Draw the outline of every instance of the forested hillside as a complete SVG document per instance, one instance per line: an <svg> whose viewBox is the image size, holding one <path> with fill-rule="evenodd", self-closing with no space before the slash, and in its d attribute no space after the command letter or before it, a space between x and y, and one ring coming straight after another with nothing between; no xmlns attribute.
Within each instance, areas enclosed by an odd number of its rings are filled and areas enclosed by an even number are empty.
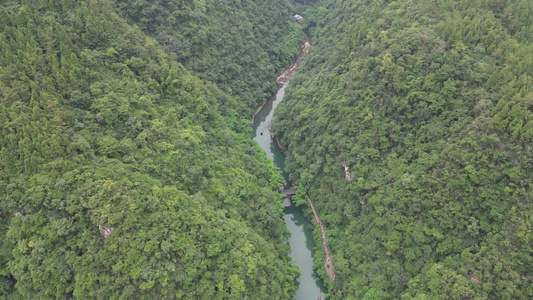
<svg viewBox="0 0 533 300"><path fill-rule="evenodd" d="M286 99L276 112L274 128L289 151L287 166L292 177L313 199L327 230L329 247L333 254L336 279L330 286L330 297L341 299L533 299L532 223L533 89L533 2L529 0L426 1L404 0L392 1L324 0L306 14L314 44L288 89ZM322 251L317 251L316 266L320 266L324 259Z"/></svg>
<svg viewBox="0 0 533 300"><path fill-rule="evenodd" d="M202 69L184 67L178 60L182 54L169 52L140 28L150 33L161 32L148 21L132 26L115 11L119 4L109 0L17 1L1 1L0 15L0 299L93 299L267 299L290 299L295 287L291 276L298 272L289 267L288 246L283 243L287 234L282 218L282 202L275 189L282 181L281 175L252 142L248 116L237 116L243 105L235 93L204 80L214 75L194 74ZM269 88L254 86L246 95L263 95ZM197 57L185 57L186 64L212 63ZM286 57L269 51L271 60L285 61ZM251 74L264 71L250 65ZM243 20L243 26L252 26Z"/></svg>
<svg viewBox="0 0 533 300"><path fill-rule="evenodd" d="M256 105L277 90L275 78L276 72L287 65L297 51L304 36L299 25L292 20L293 12L290 0L255 1L251 0L233 1L207 0L141 0L135 1L117 0L117 5L124 16L133 23L151 35L169 51L176 54L179 61L201 77L217 84L222 90L238 97L240 103L245 104L248 108Z"/></svg>

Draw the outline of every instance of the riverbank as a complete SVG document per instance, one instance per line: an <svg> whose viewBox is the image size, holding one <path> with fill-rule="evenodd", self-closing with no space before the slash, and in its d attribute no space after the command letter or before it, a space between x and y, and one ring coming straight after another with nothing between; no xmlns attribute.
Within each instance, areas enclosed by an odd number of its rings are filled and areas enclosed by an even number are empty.
<svg viewBox="0 0 533 300"><path fill-rule="evenodd" d="M298 54L288 68L278 74L277 78L277 82L283 85L273 99L265 101L257 108L252 117L252 123L254 128L255 136L254 140L256 140L267 154L282 171L287 184L290 184L287 174L283 173L284 167L284 160L287 150L281 143L278 137L272 135L270 131L270 125L276 105L281 101L284 95L284 91L287 86L296 73L298 68L302 62L302 57L308 52L311 45L307 39L302 45ZM304 297L302 289L304 285L308 288L312 281L314 275L309 278L303 279L312 273L315 274L312 268L313 263L312 252L315 247L312 235L312 226L304 216L300 208L296 208L287 200L284 218L292 235L289 242L292 250L291 257L293 257L300 269L302 276L298 279L303 286L296 293L295 299L308 299L309 294ZM335 281L335 276L332 255L327 245L327 239L325 226L321 221L318 213L311 198L307 197L310 206L316 222L320 228L322 239L322 247L325 254L324 268L330 281ZM302 221L294 223L295 218ZM304 228L302 232L300 228ZM305 254L306 251L311 251Z"/></svg>
<svg viewBox="0 0 533 300"><path fill-rule="evenodd" d="M306 218L301 208L294 205L287 197L284 202L284 214L283 218L287 227L291 234L287 242L291 250L290 256L300 271L301 275L295 278L298 288L294 295L294 300L325 299L326 289L324 285L324 280L318 275L317 271L314 267L314 252L316 248L313 232L315 226L312 222L312 218ZM285 155L286 149L281 144L277 138L273 136L270 125L277 105L283 100L286 88L301 62L301 56L305 54L309 48L310 44L307 40L301 47L299 52L289 67L285 70L276 75L281 86L274 97L270 98L259 106L252 117L253 122L252 126L254 134L254 139L264 151L267 157L272 159L274 164L281 170L285 182L284 187L289 189L291 184L288 174L284 172L285 166Z"/></svg>
<svg viewBox="0 0 533 300"><path fill-rule="evenodd" d="M321 232L323 249L325 253L325 259L324 266L330 280L330 281L334 281L335 275L333 264L332 256L330 251L327 246L327 239L325 227L321 221L318 213L314 206L313 202L309 196L307 196L307 200L309 203L313 213L315 220L319 226ZM295 74L298 68L301 64L303 55L308 52L311 45L307 39L302 46L296 60L292 63L290 67L285 70L278 76L277 81L285 85L289 83L289 82ZM278 147L284 152L288 151L281 143L278 137L275 137Z"/></svg>
<svg viewBox="0 0 533 300"><path fill-rule="evenodd" d="M314 268L314 252L316 248L313 232L315 226L312 222L312 217L306 218L301 207L296 207L287 197L284 202L284 214L283 218L287 228L291 234L287 241L290 248L290 256L293 261L295 266L299 269L301 274L295 279L298 287L293 299L300 300L316 299L324 296L326 289L323 281ZM283 85L273 98L267 101L262 110L257 114L253 125L254 139L265 153L281 171L285 183L284 187L289 188L291 184L287 173L284 172L285 166L285 154L277 145L276 141L270 134L269 125L272 121L273 115L277 105L282 102L286 85Z"/></svg>

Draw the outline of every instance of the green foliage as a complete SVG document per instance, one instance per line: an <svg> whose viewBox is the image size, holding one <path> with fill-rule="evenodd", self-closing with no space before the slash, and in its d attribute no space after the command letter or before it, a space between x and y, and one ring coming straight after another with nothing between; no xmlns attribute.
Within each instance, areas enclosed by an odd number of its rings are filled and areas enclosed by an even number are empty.
<svg viewBox="0 0 533 300"><path fill-rule="evenodd" d="M303 205L308 205L307 196L307 191L305 187L301 184L300 184L297 189L297 190L296 194L292 197L292 201L293 201L295 206L299 207Z"/></svg>
<svg viewBox="0 0 533 300"><path fill-rule="evenodd" d="M308 20L314 44L287 90L286 96L276 112L274 130L290 151L286 164L293 180L306 187L328 230L328 239L335 264L336 278L329 297L341 299L529 299L533 297L531 270L532 176L532 115L533 41L531 37L532 1L487 0L473 1L333 1L323 0L309 12L315 12Z"/></svg>
<svg viewBox="0 0 533 300"><path fill-rule="evenodd" d="M194 71L199 77L213 82L221 89L237 97L246 110L246 114L250 114L249 110L274 93L277 88L275 77L276 72L284 68L297 52L300 43L304 38L300 25L292 20L293 12L291 1L285 0L255 1L250 0L230 1L207 0L203 1L181 0L156 1L146 0L130 1L116 0L118 10L132 23L151 35L170 52L175 54L178 60L189 69Z"/></svg>
<svg viewBox="0 0 533 300"><path fill-rule="evenodd" d="M288 257L287 234L281 215L282 200L275 189L280 183L280 172L264 157L260 156L256 145L251 141L248 116L241 118L236 111L243 107L235 97L221 90L213 83L200 79L155 41L116 15L112 0L72 1L3 1L0 8L0 294L3 299L72 298L131 299L135 298L226 299L289 298L295 289L291 275L296 274Z"/></svg>

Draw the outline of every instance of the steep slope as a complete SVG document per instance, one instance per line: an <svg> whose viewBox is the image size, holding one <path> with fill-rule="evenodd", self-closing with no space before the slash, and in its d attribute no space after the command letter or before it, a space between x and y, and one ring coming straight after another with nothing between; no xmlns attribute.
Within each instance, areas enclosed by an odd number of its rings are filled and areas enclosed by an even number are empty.
<svg viewBox="0 0 533 300"><path fill-rule="evenodd" d="M282 203L274 189L281 183L281 177L270 161L259 155L260 149L251 142L247 120L240 119L234 108L239 106L237 99L219 90L215 85L195 77L172 56L163 51L156 41L130 26L116 14L109 0L85 1L3 1L0 7L0 236L0 294L7 299L72 298L130 299L137 298L238 299L289 298L294 291L285 240L287 234L281 217Z"/></svg>
<svg viewBox="0 0 533 300"><path fill-rule="evenodd" d="M533 76L532 1L365 1L318 1L322 5L307 13L309 23L318 25L312 32L314 44L287 92L286 99L279 107L273 127L289 150L287 165L293 179L308 191L328 231L328 242L333 255L336 279L330 286L332 296L338 299L515 299L532 299L532 200ZM323 260L323 251L317 251L317 267Z"/></svg>
<svg viewBox="0 0 533 300"><path fill-rule="evenodd" d="M293 12L291 1L285 0L255 1L250 0L234 1L204 0L182 0L150 1L146 0L130 1L121 0L117 1L119 9L132 23L140 26L142 30L152 36L169 51L176 54L179 61L202 78L215 83L223 90L237 97L248 109L253 108L261 101L276 91L275 74L292 59L304 37L298 24L292 20Z"/></svg>

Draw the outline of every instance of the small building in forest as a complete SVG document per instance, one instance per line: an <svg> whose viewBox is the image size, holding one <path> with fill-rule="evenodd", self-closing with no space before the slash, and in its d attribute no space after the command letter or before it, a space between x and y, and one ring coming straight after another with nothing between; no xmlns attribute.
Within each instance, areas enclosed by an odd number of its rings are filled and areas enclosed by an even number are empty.
<svg viewBox="0 0 533 300"><path fill-rule="evenodd" d="M303 21L303 17L301 15L297 14L296 15L295 13L294 18L298 23L301 23Z"/></svg>

